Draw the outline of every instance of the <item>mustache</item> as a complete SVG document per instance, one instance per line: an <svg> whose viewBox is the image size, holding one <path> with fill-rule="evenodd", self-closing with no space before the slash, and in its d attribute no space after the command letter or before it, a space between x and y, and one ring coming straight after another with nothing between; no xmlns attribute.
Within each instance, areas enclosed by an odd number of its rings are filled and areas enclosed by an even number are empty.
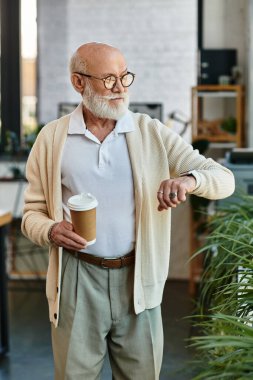
<svg viewBox="0 0 253 380"><path fill-rule="evenodd" d="M129 96L127 94L124 93L120 94L110 95L100 96L101 99L109 100L113 99L117 99L122 98L120 99L125 99Z"/></svg>
<svg viewBox="0 0 253 380"><path fill-rule="evenodd" d="M122 94L115 94L104 96L97 96L99 99L108 100L116 99L120 98L124 99L124 100L128 98L128 94L124 93L120 93Z"/></svg>

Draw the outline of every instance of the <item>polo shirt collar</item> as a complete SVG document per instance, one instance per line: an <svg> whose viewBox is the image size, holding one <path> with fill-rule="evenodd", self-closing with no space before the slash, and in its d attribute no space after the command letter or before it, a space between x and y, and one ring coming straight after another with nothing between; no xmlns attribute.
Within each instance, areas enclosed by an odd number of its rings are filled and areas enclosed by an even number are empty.
<svg viewBox="0 0 253 380"><path fill-rule="evenodd" d="M82 101L77 107L71 114L69 123L68 134L86 134L86 125L83 117L82 106L83 108ZM131 132L135 130L134 121L130 112L131 111L127 111L125 115L124 115L118 120L114 129L115 136L121 133Z"/></svg>
<svg viewBox="0 0 253 380"><path fill-rule="evenodd" d="M83 116L82 109L82 103L80 103L71 114L70 117L68 132L68 134L85 134L86 127Z"/></svg>

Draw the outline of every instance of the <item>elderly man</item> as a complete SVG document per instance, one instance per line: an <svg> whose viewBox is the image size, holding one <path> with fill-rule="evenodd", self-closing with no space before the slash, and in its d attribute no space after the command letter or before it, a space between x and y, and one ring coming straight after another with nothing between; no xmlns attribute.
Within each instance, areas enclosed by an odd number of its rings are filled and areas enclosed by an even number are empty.
<svg viewBox="0 0 253 380"><path fill-rule="evenodd" d="M27 237L39 245L49 245L49 262L46 287L52 331L52 339L55 367L55 380L90 380L99 379L107 349L114 379L158 380L162 361L163 337L160 306L165 282L168 274L170 241L169 237L171 209L185 201L188 193L211 199L228 197L234 190L234 181L232 173L211 159L206 159L166 126L144 114L133 114L128 109L128 87L133 83L135 75L129 71L123 55L119 50L105 44L91 43L80 46L71 59L70 66L72 86L82 97L82 101L72 113L48 124L41 131L33 147L27 163L27 177L29 184L26 192L22 230ZM97 197L99 204L97 211L97 241L91 246L74 231L67 205L69 197L82 192L89 192Z"/></svg>

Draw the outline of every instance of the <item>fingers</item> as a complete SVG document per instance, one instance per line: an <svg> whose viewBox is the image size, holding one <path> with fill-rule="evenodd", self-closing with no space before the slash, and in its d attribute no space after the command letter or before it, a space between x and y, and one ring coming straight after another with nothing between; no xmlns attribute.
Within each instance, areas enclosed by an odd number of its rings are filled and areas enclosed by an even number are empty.
<svg viewBox="0 0 253 380"><path fill-rule="evenodd" d="M162 182L157 193L157 198L159 202L158 209L158 211L166 210L169 208L173 208L177 207L180 203L184 202L186 199L187 190L186 183L183 177L181 177L174 179L166 180Z"/></svg>
<svg viewBox="0 0 253 380"><path fill-rule="evenodd" d="M181 204L181 202L185 202L186 200L186 190L184 188L180 187L177 194L177 197L180 202Z"/></svg>
<svg viewBox="0 0 253 380"><path fill-rule="evenodd" d="M59 243L58 245L63 247L67 249L79 251L80 250L86 248L87 244L87 241L85 244L81 244L76 242L70 238L67 238L66 236L59 238Z"/></svg>
<svg viewBox="0 0 253 380"><path fill-rule="evenodd" d="M179 188L178 184L174 181L172 179L172 182L168 182L168 180L165 184L165 189L166 189L164 193L165 198L164 198L166 202L169 207L175 207L182 202L178 199Z"/></svg>
<svg viewBox="0 0 253 380"><path fill-rule="evenodd" d="M177 205L181 203L181 202L178 196L178 192L176 188L168 188L168 186L164 186L163 188L164 190L159 189L157 196L159 203L159 210L162 209L174 208L178 206Z"/></svg>
<svg viewBox="0 0 253 380"><path fill-rule="evenodd" d="M73 225L70 223L66 221L62 221L56 225L55 226L52 230L51 236L53 241L56 245L61 246L68 249L75 250L80 250L86 248L87 244L87 241L73 231Z"/></svg>
<svg viewBox="0 0 253 380"><path fill-rule="evenodd" d="M164 209L168 209L168 206L164 199L164 192L161 187L157 193L157 197L159 202L158 210L161 211Z"/></svg>

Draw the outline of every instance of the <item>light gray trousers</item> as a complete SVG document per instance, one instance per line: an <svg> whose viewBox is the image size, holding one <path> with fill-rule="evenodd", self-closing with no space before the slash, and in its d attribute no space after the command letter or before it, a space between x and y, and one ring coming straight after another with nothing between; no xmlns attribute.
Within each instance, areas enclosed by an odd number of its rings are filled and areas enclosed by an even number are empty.
<svg viewBox="0 0 253 380"><path fill-rule="evenodd" d="M117 269L105 269L77 259L64 251L63 255L62 278L62 289L60 305L60 314L59 325L56 329L52 324L52 339L55 367L55 380L95 380L100 379L105 356L108 349L113 376L115 380L159 380L163 350L163 332L160 306L143 312L138 315L134 314L133 303L133 287L134 265Z"/></svg>

